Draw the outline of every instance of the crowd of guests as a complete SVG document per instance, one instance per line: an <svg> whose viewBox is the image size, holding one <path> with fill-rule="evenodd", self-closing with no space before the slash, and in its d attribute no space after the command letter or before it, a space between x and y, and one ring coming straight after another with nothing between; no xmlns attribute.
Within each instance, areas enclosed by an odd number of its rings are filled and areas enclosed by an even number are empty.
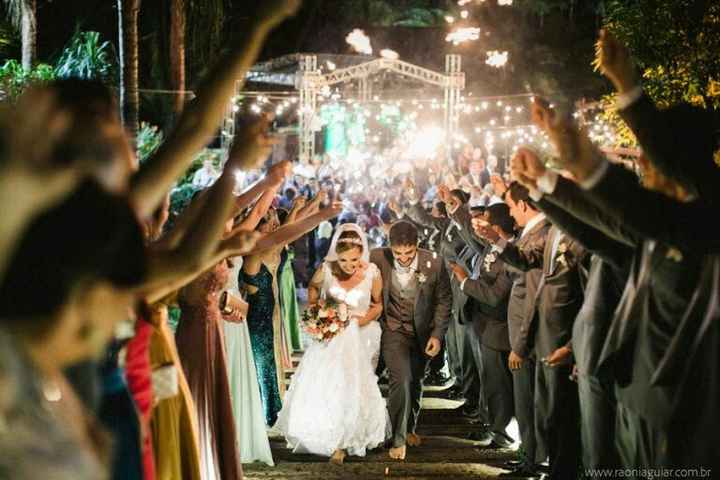
<svg viewBox="0 0 720 480"><path fill-rule="evenodd" d="M720 460L717 443L720 321L717 299L720 275L712 215L720 181L720 169L715 159L719 131L712 112L682 104L660 111L643 91L627 49L608 33L600 32L597 62L616 88L618 113L636 136L643 152L630 168L607 160L573 121L538 98L533 101L532 121L546 133L557 153L552 171L540 153L521 147L508 164L511 184L498 176L482 177L482 171L470 173L493 190L488 203L472 201L473 189L439 186L431 215L421 204L423 184L407 180L402 204L393 208L414 222L436 232L435 250L443 257L452 276L453 316L446 340L447 356L461 396L466 399L464 414L480 424L474 439L503 446L510 444L506 429L513 415L517 420L523 449L522 463L509 475L558 479L580 478L604 468L608 474L634 478L709 478Z"/></svg>
<svg viewBox="0 0 720 480"><path fill-rule="evenodd" d="M573 123L536 98L532 118L556 146L555 173L537 153L522 147L508 163L470 147L460 154L454 176L441 167L387 183L384 190L352 194L347 183L331 177L319 180L291 178L291 164L279 162L237 196L236 172L257 169L269 153L268 119L260 116L239 130L220 174L198 182L199 191L169 227L169 191L216 129L239 79L244 77L272 28L296 11L300 1L269 0L242 44L219 63L160 149L140 169L122 127L112 93L98 82L68 79L29 89L1 118L0 199L4 207L0 233L0 473L5 478L242 479L242 463L260 461L273 465L267 431L276 423L293 354L303 349L297 298L326 254L336 223L360 223L377 246L384 243L391 222L403 217L420 226L422 245L443 258L453 290L452 319L441 354L432 362L426 380L440 385L454 379L451 396L465 399L463 414L478 426L472 438L484 445L511 446L507 427L514 416L519 424L523 456L513 475L535 476L545 469L551 479L582 477L582 468L718 468L717 432L720 265L712 220L720 173L713 157L717 138L710 113L684 105L659 112L641 89L626 49L608 34L601 34L598 61L618 91L618 110L644 149L634 172L607 161ZM182 316L175 332L170 328L169 307L178 306ZM332 201L345 193L345 205Z"/></svg>

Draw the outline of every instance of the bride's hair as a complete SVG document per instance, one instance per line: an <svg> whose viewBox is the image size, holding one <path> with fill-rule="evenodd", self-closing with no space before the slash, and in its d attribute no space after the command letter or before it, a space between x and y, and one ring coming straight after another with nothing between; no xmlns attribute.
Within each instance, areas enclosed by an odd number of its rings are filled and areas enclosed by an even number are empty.
<svg viewBox="0 0 720 480"><path fill-rule="evenodd" d="M338 238L336 249L336 253L340 254L345 252L356 248L359 249L362 255L364 249L362 240L357 232L348 230L342 233Z"/></svg>
<svg viewBox="0 0 720 480"><path fill-rule="evenodd" d="M338 238L335 250L336 254L338 255L354 249L358 249L360 254L364 253L363 241L357 232L349 230L342 233ZM333 261L331 264L333 274L341 280L351 277L344 272L339 266L337 261Z"/></svg>

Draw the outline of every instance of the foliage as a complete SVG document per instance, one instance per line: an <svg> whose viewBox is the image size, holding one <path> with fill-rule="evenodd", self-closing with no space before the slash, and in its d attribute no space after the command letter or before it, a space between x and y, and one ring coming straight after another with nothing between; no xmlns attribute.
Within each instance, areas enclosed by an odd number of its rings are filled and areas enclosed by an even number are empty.
<svg viewBox="0 0 720 480"><path fill-rule="evenodd" d="M55 72L58 78L76 77L86 79L96 79L107 83L114 82L117 62L111 42L106 41L102 43L98 32L77 30L70 40L56 63Z"/></svg>
<svg viewBox="0 0 720 480"><path fill-rule="evenodd" d="M5 0L6 9L7 13L7 17L16 29L19 30L21 29L22 21L22 15L24 7L28 5L28 0Z"/></svg>
<svg viewBox="0 0 720 480"><path fill-rule="evenodd" d="M720 79L720 58L717 54L720 49L720 3L713 1L681 0L638 0L630 2L622 0L609 0L606 5L607 11L606 26L629 46L641 71L646 92L662 107L683 101L706 107L720 108L720 89L717 83Z"/></svg>
<svg viewBox="0 0 720 480"><path fill-rule="evenodd" d="M136 138L137 148L137 154L140 164L144 163L146 159L150 157L157 149L163 141L163 133L159 130L157 126L151 125L145 122L142 122Z"/></svg>
<svg viewBox="0 0 720 480"><path fill-rule="evenodd" d="M442 25L444 24L447 12L441 9L411 8L404 12L400 12L392 24L393 26L416 27L432 27Z"/></svg>
<svg viewBox="0 0 720 480"><path fill-rule="evenodd" d="M52 66L45 64L38 64L33 69L28 71L22 67L21 63L14 59L6 61L0 68L0 99L15 102L24 89L31 84L40 83L45 83L51 81L56 77Z"/></svg>

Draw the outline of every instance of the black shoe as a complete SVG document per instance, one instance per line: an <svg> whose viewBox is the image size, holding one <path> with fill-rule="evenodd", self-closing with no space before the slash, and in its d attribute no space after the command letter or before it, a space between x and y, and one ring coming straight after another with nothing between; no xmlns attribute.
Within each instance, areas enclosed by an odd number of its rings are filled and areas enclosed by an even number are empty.
<svg viewBox="0 0 720 480"><path fill-rule="evenodd" d="M510 448L515 442L506 432L502 431L491 431L490 434L493 440L493 444L499 448Z"/></svg>
<svg viewBox="0 0 720 480"><path fill-rule="evenodd" d="M491 445L493 440L489 432L483 427L476 431L469 434L466 438L473 441L478 443L480 447L487 447Z"/></svg>
<svg viewBox="0 0 720 480"><path fill-rule="evenodd" d="M447 384L450 378L446 376L441 372L432 372L427 375L424 381L424 384L430 386L443 386Z"/></svg>
<svg viewBox="0 0 720 480"><path fill-rule="evenodd" d="M509 472L501 473L497 476L500 478L534 478L539 479L542 475L525 466L521 466Z"/></svg>
<svg viewBox="0 0 720 480"><path fill-rule="evenodd" d="M462 390L458 387L457 386L453 386L446 390L446 394L448 398L448 399L455 400L463 400L464 398Z"/></svg>
<svg viewBox="0 0 720 480"><path fill-rule="evenodd" d="M470 420L477 420L480 416L480 409L476 404L475 406L465 405L461 411L462 416Z"/></svg>

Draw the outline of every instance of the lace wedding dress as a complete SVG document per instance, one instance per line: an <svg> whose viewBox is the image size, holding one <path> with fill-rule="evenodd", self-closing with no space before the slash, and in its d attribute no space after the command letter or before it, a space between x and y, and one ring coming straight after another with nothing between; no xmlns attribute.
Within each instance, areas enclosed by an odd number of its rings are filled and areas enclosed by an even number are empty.
<svg viewBox="0 0 720 480"><path fill-rule="evenodd" d="M314 342L306 351L288 390L276 426L285 437L289 447L296 453L310 453L329 457L338 449L346 450L349 455L364 456L367 450L375 448L382 444L390 433L390 426L386 405L378 386L375 372L380 346L381 328L376 320L361 328L353 318L344 331L327 343ZM368 266L363 280L351 290L342 289L327 263L322 265L324 277L321 296L334 298L347 304L350 315L363 317L370 306L372 281L381 273L373 263Z"/></svg>

